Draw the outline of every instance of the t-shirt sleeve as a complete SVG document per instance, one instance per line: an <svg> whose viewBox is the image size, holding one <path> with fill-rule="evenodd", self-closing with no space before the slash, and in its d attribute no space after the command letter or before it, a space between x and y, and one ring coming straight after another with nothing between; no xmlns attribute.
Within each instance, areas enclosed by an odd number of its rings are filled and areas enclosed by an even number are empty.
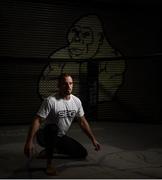
<svg viewBox="0 0 162 180"><path fill-rule="evenodd" d="M82 104L80 100L79 99L78 106L78 111L76 115L77 117L81 117L84 116L84 112Z"/></svg>
<svg viewBox="0 0 162 180"><path fill-rule="evenodd" d="M39 110L38 109L37 115L43 118L46 118L50 112L51 108L51 105L48 99L45 99L42 103Z"/></svg>

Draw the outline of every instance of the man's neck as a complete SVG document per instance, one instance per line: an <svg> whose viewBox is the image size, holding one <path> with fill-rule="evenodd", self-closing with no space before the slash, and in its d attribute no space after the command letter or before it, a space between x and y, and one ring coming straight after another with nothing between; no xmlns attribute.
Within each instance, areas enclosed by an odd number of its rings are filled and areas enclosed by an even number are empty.
<svg viewBox="0 0 162 180"><path fill-rule="evenodd" d="M70 95L67 95L62 98L65 100L69 100L70 99Z"/></svg>
<svg viewBox="0 0 162 180"><path fill-rule="evenodd" d="M69 100L70 99L70 95L65 95L61 93L59 93L60 97L65 100Z"/></svg>

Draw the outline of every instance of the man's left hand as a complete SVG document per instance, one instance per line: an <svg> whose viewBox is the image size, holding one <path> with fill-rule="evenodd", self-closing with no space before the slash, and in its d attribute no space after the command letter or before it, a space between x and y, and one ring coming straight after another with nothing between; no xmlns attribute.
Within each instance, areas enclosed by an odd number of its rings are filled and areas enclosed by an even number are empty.
<svg viewBox="0 0 162 180"><path fill-rule="evenodd" d="M96 152L97 151L101 150L101 147L98 141L97 140L93 140L93 144L95 148Z"/></svg>

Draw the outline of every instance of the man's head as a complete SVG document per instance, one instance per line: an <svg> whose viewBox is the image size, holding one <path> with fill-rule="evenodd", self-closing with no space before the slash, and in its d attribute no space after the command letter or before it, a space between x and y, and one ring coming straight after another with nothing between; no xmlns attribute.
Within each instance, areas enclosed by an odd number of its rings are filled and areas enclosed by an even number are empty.
<svg viewBox="0 0 162 180"><path fill-rule="evenodd" d="M63 96L67 96L71 94L73 89L73 80L71 75L66 73L62 73L59 77L58 79L58 83L59 93Z"/></svg>

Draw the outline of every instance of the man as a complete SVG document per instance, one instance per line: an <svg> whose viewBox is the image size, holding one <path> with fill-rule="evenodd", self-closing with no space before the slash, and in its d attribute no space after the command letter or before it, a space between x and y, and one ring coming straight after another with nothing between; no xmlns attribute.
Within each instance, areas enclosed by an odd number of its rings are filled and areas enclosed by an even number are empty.
<svg viewBox="0 0 162 180"><path fill-rule="evenodd" d="M52 165L52 157L54 148L56 148L63 153L68 155L73 158L86 158L87 154L87 150L78 142L70 137L69 138L66 134L74 118L77 117L80 126L87 135L91 140L94 146L96 151L100 150L100 145L96 139L85 117L82 105L80 100L76 96L72 95L73 84L73 80L71 75L65 73L61 74L58 80L58 93L50 96L44 100L36 116L33 121L32 125L29 131L24 148L24 152L27 157L31 156L34 147L33 142L35 135L37 135L38 143L43 144L43 142L39 136L39 131L42 131L44 136L44 146L46 151L47 159L47 164L46 173L49 175L56 175L56 169ZM43 131L40 126L42 119L45 119L45 125Z"/></svg>

